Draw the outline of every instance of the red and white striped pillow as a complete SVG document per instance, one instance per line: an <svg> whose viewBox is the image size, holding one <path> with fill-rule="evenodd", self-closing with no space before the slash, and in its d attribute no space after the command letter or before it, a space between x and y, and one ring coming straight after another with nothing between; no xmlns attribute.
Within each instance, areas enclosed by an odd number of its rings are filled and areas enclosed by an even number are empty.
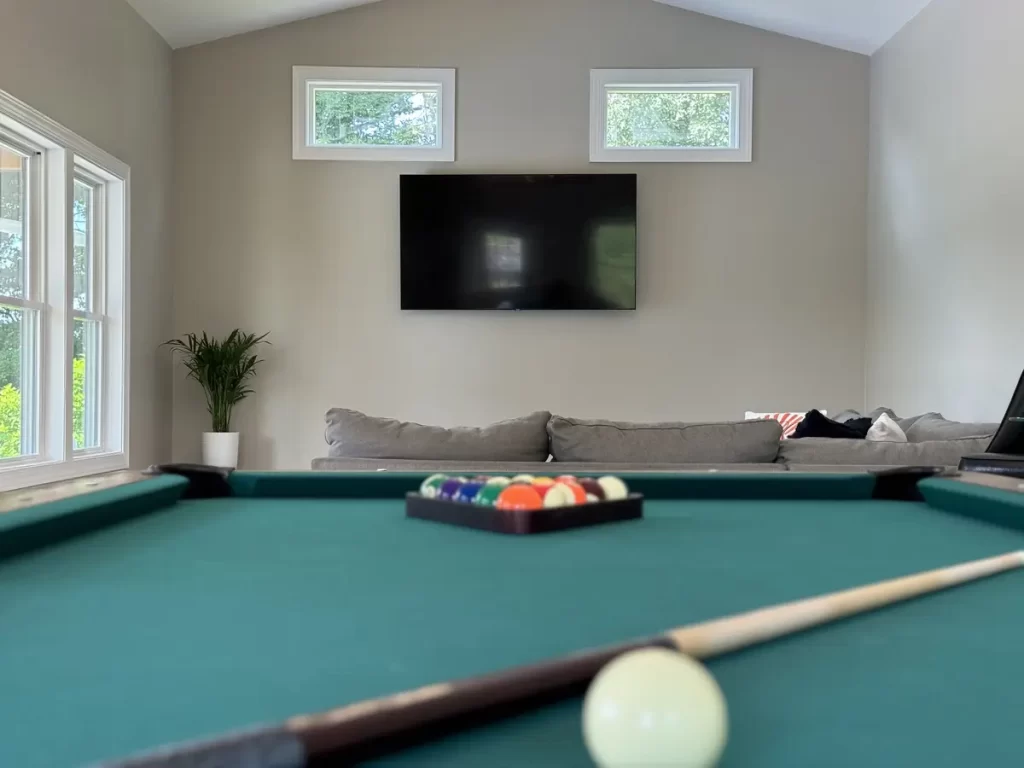
<svg viewBox="0 0 1024 768"><path fill-rule="evenodd" d="M807 412L792 412L760 413L747 411L746 414L746 420L774 420L779 422L783 429L783 439L788 439L796 430L799 425L805 418ZM822 414L827 416L827 412L821 411Z"/></svg>

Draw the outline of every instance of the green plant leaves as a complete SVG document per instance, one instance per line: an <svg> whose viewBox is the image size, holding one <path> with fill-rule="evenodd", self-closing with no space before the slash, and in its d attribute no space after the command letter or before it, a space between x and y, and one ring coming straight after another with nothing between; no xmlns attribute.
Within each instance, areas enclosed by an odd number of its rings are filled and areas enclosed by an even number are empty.
<svg viewBox="0 0 1024 768"><path fill-rule="evenodd" d="M257 366L264 361L256 355L255 349L261 344L270 344L265 340L269 333L258 336L235 329L222 341L203 332L202 336L192 333L165 343L174 352L179 354L188 372L188 377L198 382L202 388L207 402L207 408L212 418L212 429L216 432L229 432L233 407L254 392L249 383L255 375Z"/></svg>

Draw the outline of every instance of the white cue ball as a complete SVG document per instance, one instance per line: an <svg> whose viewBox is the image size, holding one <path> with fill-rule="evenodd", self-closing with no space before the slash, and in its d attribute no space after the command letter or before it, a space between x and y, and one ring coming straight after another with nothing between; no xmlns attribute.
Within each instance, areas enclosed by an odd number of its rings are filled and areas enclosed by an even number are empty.
<svg viewBox="0 0 1024 768"><path fill-rule="evenodd" d="M649 648L623 654L604 667L589 686L583 705L583 733L588 752L599 768L710 768L718 763L727 742L728 719L725 699L717 683L703 665L687 656L667 649Z"/></svg>
<svg viewBox="0 0 1024 768"><path fill-rule="evenodd" d="M606 501L620 500L627 498L629 492L627 486L620 478L612 476L605 476L596 480L604 492Z"/></svg>

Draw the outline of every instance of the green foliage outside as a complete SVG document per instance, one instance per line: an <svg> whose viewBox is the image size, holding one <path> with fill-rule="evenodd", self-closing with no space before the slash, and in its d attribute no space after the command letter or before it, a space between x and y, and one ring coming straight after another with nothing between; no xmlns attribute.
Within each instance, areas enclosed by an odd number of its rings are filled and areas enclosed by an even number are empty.
<svg viewBox="0 0 1024 768"><path fill-rule="evenodd" d="M12 383L15 387L20 386L20 329L21 311L0 306L0 388ZM0 296L22 297L22 238L10 231L0 231ZM17 223L23 221L23 174L19 171L6 170L0 173L0 219Z"/></svg>
<svg viewBox="0 0 1024 768"><path fill-rule="evenodd" d="M726 92L654 93L608 93L607 146L614 148L652 148L667 147L728 148L731 144L731 95Z"/></svg>
<svg viewBox="0 0 1024 768"><path fill-rule="evenodd" d="M315 141L317 145L333 146L435 146L437 142L438 93L401 91L361 91L317 90L315 94Z"/></svg>
<svg viewBox="0 0 1024 768"><path fill-rule="evenodd" d="M0 390L9 385L19 389L21 372L22 310L0 305ZM23 297L23 239L19 235L0 231L0 296ZM0 171L0 218L12 222L23 222L23 174L19 171ZM81 310L88 309L86 302L86 287L88 279L88 255L84 245L76 245L74 251L74 308ZM75 183L73 219L76 232L84 233L91 210L92 192L86 185ZM74 329L74 357L82 357L84 350L84 324L76 323Z"/></svg>
<svg viewBox="0 0 1024 768"><path fill-rule="evenodd" d="M0 389L0 458L14 458L21 455L21 429L22 415L21 392L12 384L8 383ZM86 362L84 358L75 358L73 362L73 436L75 445L84 445L85 441L84 419L85 415L85 376Z"/></svg>

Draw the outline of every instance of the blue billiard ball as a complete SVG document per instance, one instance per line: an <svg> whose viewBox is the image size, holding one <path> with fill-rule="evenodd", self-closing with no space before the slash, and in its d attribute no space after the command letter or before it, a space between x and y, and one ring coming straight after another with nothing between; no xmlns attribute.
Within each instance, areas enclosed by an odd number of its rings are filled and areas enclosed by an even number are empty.
<svg viewBox="0 0 1024 768"><path fill-rule="evenodd" d="M443 500L453 500L456 495L464 484L464 480L454 478L446 481L439 487L437 494L437 498Z"/></svg>
<svg viewBox="0 0 1024 768"><path fill-rule="evenodd" d="M473 503L480 490L484 487L484 483L471 481L467 483L463 484L455 496L454 500L461 503Z"/></svg>

